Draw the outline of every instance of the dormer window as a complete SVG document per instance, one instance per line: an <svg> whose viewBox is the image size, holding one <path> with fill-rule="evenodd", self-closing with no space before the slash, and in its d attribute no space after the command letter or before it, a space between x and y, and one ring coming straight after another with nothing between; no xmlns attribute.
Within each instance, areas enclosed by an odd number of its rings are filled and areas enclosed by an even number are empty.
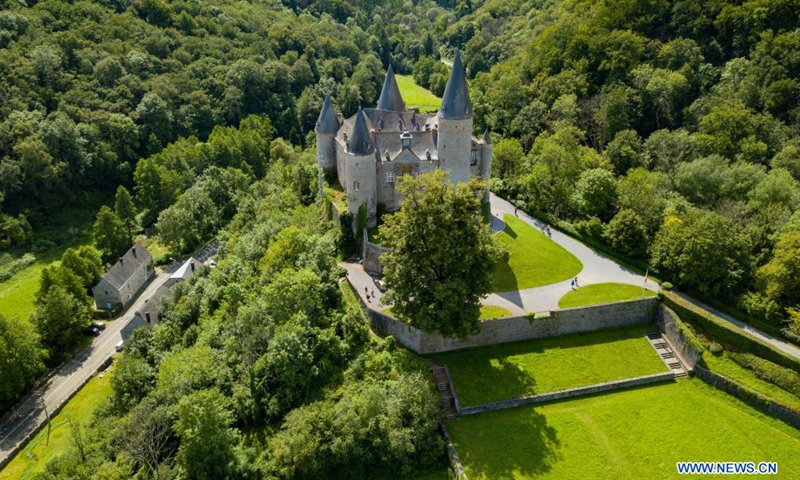
<svg viewBox="0 0 800 480"><path fill-rule="evenodd" d="M385 161L387 162L391 161L390 156L390 154L387 148L384 153Z"/></svg>
<svg viewBox="0 0 800 480"><path fill-rule="evenodd" d="M429 150L427 149L426 148L425 154L427 161L431 161L431 154Z"/></svg>
<svg viewBox="0 0 800 480"><path fill-rule="evenodd" d="M393 184L395 180L395 173L392 171L391 171L387 173L387 183Z"/></svg>
<svg viewBox="0 0 800 480"><path fill-rule="evenodd" d="M476 165L477 163L477 150L472 150L471 153L470 161L470 165Z"/></svg>
<svg viewBox="0 0 800 480"><path fill-rule="evenodd" d="M406 130L401 134L401 140L402 148L410 148L413 136Z"/></svg>
<svg viewBox="0 0 800 480"><path fill-rule="evenodd" d="M356 192L360 190L360 185L358 181L354 181L353 186L354 191L356 191Z"/></svg>

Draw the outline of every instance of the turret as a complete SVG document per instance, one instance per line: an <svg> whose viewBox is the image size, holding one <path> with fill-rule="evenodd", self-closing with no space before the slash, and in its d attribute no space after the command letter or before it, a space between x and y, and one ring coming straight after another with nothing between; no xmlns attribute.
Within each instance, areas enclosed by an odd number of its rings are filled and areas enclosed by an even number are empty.
<svg viewBox="0 0 800 480"><path fill-rule="evenodd" d="M346 168L348 180L345 186L347 194L349 210L357 221L359 208L363 204L367 206L367 227L376 225L377 215L376 182L376 168L375 147L368 128L366 118L361 107L359 107L354 123L352 132L347 141L346 148Z"/></svg>
<svg viewBox="0 0 800 480"><path fill-rule="evenodd" d="M377 105L377 109L388 110L399 112L405 111L405 105L398 87L392 66L389 65L381 93Z"/></svg>
<svg viewBox="0 0 800 480"><path fill-rule="evenodd" d="M482 202L489 202L489 194L488 181L490 181L493 150L493 146L488 127L487 127L483 135L481 142L481 146L480 175L487 183L487 187Z"/></svg>
<svg viewBox="0 0 800 480"><path fill-rule="evenodd" d="M336 169L335 141L335 137L340 127L339 121L334 110L331 102L330 95L326 95L315 127L317 146L317 152L318 164L322 169L331 170Z"/></svg>
<svg viewBox="0 0 800 480"><path fill-rule="evenodd" d="M440 108L437 113L438 127L438 154L441 161L441 168L448 171L450 180L454 183L468 182L470 175L470 165L473 113L469 96L464 68L461 61L460 53L456 48L455 55L452 69L446 85Z"/></svg>

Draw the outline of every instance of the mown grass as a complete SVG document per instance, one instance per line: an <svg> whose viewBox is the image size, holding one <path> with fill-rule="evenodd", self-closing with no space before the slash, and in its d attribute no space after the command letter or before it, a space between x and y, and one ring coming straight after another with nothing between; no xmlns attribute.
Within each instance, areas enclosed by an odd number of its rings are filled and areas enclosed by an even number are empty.
<svg viewBox="0 0 800 480"><path fill-rule="evenodd" d="M28 317L34 310L34 295L38 289L42 271L60 258L62 252L58 251L37 260L34 264L21 270L10 279L0 284L0 313L8 318L15 318L22 321L28 321Z"/></svg>
<svg viewBox="0 0 800 480"><path fill-rule="evenodd" d="M509 254L509 260L497 266L494 273L493 286L493 291L498 292L519 290L546 285L563 281L575 276L582 270L583 265L575 256L543 234L516 217L507 214L503 216L507 227L502 232L498 233L496 238L507 247Z"/></svg>
<svg viewBox="0 0 800 480"><path fill-rule="evenodd" d="M648 297L654 297L656 293L640 286L616 283L601 283L582 286L569 292L562 297L559 301L559 308L570 308L636 299Z"/></svg>
<svg viewBox="0 0 800 480"><path fill-rule="evenodd" d="M406 104L406 108L414 109L422 113L428 113L437 111L441 103L441 99L428 90L416 84L416 83L411 75L396 75L396 80L402 96Z"/></svg>
<svg viewBox="0 0 800 480"><path fill-rule="evenodd" d="M479 320L485 320L503 317L510 316L512 315L512 312L507 309L503 307L491 305L482 305L481 307Z"/></svg>
<svg viewBox="0 0 800 480"><path fill-rule="evenodd" d="M724 376L785 405L796 410L800 411L800 398L776 385L756 377L752 371L740 365L731 359L726 351L719 355L713 355L707 350L703 352L703 359L709 369Z"/></svg>
<svg viewBox="0 0 800 480"><path fill-rule="evenodd" d="M644 333L653 330L652 325L634 325L627 327L538 339L530 341L504 344L462 350L433 355L428 358L440 365L447 365L452 376L460 403L465 406L588 385L666 371L666 367L645 338Z"/></svg>
<svg viewBox="0 0 800 480"><path fill-rule="evenodd" d="M45 466L50 460L68 452L72 446L70 420L75 424L85 428L98 406L112 393L108 372L103 378L94 377L71 399L60 413L53 418L48 442L47 427L41 430L8 465L0 473L0 480L11 479L24 479L31 478L37 473L42 471Z"/></svg>
<svg viewBox="0 0 800 480"><path fill-rule="evenodd" d="M800 432L751 408L735 399L694 379L681 379L676 382L537 406L527 406L459 418L447 426L469 480L580 479L654 479L677 478L676 461L776 461L780 465L778 478L789 479L800 478Z"/></svg>

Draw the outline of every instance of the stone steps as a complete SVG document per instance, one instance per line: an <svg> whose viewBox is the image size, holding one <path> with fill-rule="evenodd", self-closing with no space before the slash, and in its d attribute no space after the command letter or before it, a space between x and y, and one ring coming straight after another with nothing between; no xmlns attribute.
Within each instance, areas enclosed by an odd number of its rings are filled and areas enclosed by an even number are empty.
<svg viewBox="0 0 800 480"><path fill-rule="evenodd" d="M673 378L679 378L687 376L688 372L684 367L679 358L672 349L667 341L665 340L660 332L650 332L645 334L645 336L658 355L659 355L664 363L670 370L673 374Z"/></svg>
<svg viewBox="0 0 800 480"><path fill-rule="evenodd" d="M454 394L444 367L438 366L432 366L429 369L433 377L437 392L440 397L440 407L442 408L445 418L449 420L457 418L458 414L455 402Z"/></svg>

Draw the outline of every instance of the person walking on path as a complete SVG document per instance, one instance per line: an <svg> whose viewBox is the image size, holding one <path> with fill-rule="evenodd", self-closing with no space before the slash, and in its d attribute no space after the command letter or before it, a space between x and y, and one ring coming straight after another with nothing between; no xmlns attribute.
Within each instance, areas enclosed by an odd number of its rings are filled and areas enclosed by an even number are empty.
<svg viewBox="0 0 800 480"><path fill-rule="evenodd" d="M573 281L575 289L576 288L578 288L578 277L576 276Z"/></svg>
<svg viewBox="0 0 800 480"><path fill-rule="evenodd" d="M575 290L575 279L572 279L571 282L571 289Z"/></svg>
<svg viewBox="0 0 800 480"><path fill-rule="evenodd" d="M515 207L514 212L515 216L518 217L518 211L517 207Z"/></svg>

